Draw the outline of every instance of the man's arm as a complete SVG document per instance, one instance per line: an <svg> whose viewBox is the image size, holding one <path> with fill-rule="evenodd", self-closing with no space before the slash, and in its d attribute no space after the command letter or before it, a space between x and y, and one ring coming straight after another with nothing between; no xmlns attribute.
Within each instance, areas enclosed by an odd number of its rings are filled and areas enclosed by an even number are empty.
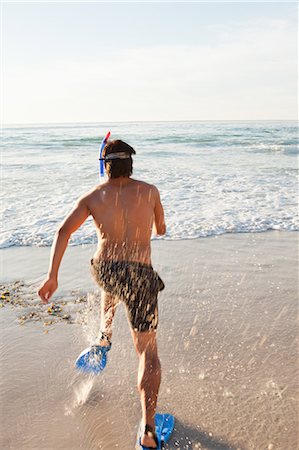
<svg viewBox="0 0 299 450"><path fill-rule="evenodd" d="M155 197L154 218L154 222L156 230L157 235L164 235L166 232L166 228L164 216L164 210L161 201L159 192L157 188L155 188Z"/></svg>
<svg viewBox="0 0 299 450"><path fill-rule="evenodd" d="M74 208L65 219L57 231L55 235L51 250L49 270L48 271L48 275L39 289L38 294L40 296L44 303L47 303L58 287L58 272L60 264L68 243L71 234L79 228L86 220L90 213L86 203L86 197L81 197L77 202Z"/></svg>

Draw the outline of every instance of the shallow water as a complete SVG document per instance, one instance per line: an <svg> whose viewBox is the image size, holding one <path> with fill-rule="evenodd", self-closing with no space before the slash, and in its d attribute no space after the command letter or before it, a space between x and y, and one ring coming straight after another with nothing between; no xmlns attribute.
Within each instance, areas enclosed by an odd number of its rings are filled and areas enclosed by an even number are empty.
<svg viewBox="0 0 299 450"><path fill-rule="evenodd" d="M219 449L224 450L295 449L297 444L297 348L298 342L296 286L297 272L296 253L298 234L273 232L256 235L240 235L181 242L156 242L154 246L154 265L159 270L167 286L159 301L160 323L158 337L160 358L162 362L162 383L159 398L159 411L173 413L176 419L176 427L167 449ZM99 322L99 311L94 292L88 288L85 293L87 302L75 303L82 294L66 290L62 296L70 306L79 307L74 316L85 320L65 322L61 320L44 327L44 320L26 321L20 326L16 318L24 312L23 304L14 308L7 303L0 309L1 333L1 366L0 395L2 400L1 421L2 427L1 448L24 449L94 449L133 448L140 418L140 406L136 385L137 363L123 306L117 312L114 327L113 344L106 369L100 377L84 376L74 370L74 360L97 333ZM65 265L62 272L63 279L76 280L88 262L87 256L92 249L73 247L69 255L70 260L77 261L77 268ZM39 248L39 263L48 259L48 249ZM29 291L22 291L27 304L36 299ZM62 304L58 293L53 303ZM19 249L20 255L26 249ZM84 288L85 277L81 281Z"/></svg>

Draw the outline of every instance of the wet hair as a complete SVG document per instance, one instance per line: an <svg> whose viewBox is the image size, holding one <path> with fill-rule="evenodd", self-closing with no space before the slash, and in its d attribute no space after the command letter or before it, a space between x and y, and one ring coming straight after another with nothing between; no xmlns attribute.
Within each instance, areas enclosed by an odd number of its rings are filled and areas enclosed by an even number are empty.
<svg viewBox="0 0 299 450"><path fill-rule="evenodd" d="M113 141L108 141L103 151L103 156L105 160L105 168L109 178L130 177L133 171L133 165L132 154L136 153L134 149L131 146L120 140L111 140ZM120 154L119 157L115 156L114 159L109 160L109 155L116 154L114 153Z"/></svg>

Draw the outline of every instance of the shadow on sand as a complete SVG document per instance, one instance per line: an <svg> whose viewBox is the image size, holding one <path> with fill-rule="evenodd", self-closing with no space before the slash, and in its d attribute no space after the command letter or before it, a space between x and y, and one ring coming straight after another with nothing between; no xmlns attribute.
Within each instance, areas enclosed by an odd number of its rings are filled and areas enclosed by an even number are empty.
<svg viewBox="0 0 299 450"><path fill-rule="evenodd" d="M171 438L169 442L163 446L165 450L189 450L193 449L204 450L244 450L241 446L237 446L230 444L223 439L212 436L205 432L195 428L190 427L177 420L176 419L174 431Z"/></svg>

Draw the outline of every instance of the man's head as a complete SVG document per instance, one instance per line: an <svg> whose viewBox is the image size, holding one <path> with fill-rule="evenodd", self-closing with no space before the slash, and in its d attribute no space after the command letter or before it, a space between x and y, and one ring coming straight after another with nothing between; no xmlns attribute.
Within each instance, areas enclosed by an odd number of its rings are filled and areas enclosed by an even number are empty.
<svg viewBox="0 0 299 450"><path fill-rule="evenodd" d="M105 168L109 178L130 177L133 171L133 167L132 154L136 153L134 149L130 146L124 142L120 140L111 140L113 141L108 141L103 150L103 156L105 163Z"/></svg>

